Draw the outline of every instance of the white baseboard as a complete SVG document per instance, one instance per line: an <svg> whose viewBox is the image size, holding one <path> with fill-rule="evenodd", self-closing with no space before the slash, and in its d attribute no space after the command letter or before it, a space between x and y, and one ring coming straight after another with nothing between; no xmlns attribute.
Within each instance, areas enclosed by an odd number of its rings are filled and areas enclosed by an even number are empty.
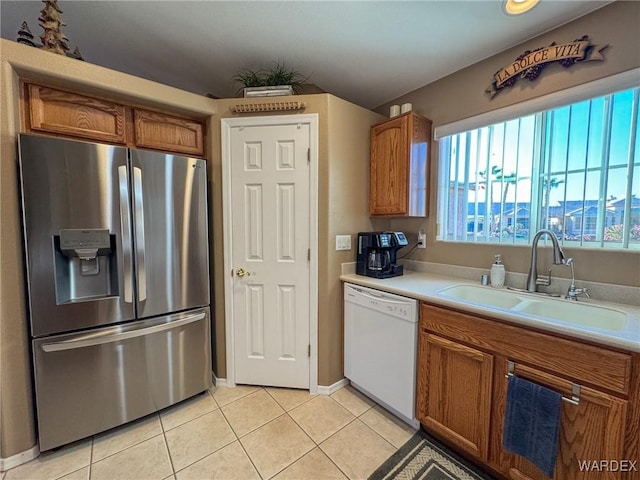
<svg viewBox="0 0 640 480"><path fill-rule="evenodd" d="M214 373L212 371L212 374L214 386L219 387L226 387L227 385L227 380L224 378L220 378L216 377Z"/></svg>
<svg viewBox="0 0 640 480"><path fill-rule="evenodd" d="M349 380L346 378L344 378L329 386L324 386L318 385L317 390L318 395L330 395L340 389L349 384Z"/></svg>
<svg viewBox="0 0 640 480"><path fill-rule="evenodd" d="M38 457L40 453L38 445L36 445L28 450L17 454L7 458L0 458L0 472L4 472L10 469L18 466L25 463Z"/></svg>
<svg viewBox="0 0 640 480"><path fill-rule="evenodd" d="M313 387L310 388L310 393L314 394L316 393L322 395L329 395L333 393L343 387L349 384L349 379L344 378L339 381L329 386L317 386L317 392L313 392ZM225 387L229 386L226 378L217 378L212 371L212 377L214 386L219 387Z"/></svg>

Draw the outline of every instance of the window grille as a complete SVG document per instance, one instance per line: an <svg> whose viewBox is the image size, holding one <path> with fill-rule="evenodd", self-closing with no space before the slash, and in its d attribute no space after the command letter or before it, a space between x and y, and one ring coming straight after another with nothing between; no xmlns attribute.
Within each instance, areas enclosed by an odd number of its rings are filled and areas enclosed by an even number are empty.
<svg viewBox="0 0 640 480"><path fill-rule="evenodd" d="M564 245L575 247L592 247L640 249L640 140L638 120L638 105L640 88L633 88L439 138L439 180L438 239L448 241L529 244L538 229L549 228Z"/></svg>

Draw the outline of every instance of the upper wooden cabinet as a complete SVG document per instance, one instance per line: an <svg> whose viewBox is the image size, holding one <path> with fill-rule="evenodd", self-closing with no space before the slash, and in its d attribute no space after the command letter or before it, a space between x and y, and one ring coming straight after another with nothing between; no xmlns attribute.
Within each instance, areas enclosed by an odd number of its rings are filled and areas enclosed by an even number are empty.
<svg viewBox="0 0 640 480"><path fill-rule="evenodd" d="M30 128L35 131L67 135L112 143L126 144L125 123L125 106L115 103L46 87L30 84L28 88L28 116Z"/></svg>
<svg viewBox="0 0 640 480"><path fill-rule="evenodd" d="M104 99L87 96L35 84L25 84L23 108L23 129L28 132L59 135L127 146L153 149L171 153L185 154L203 157L205 153L204 146L204 124L200 121L160 112L141 109Z"/></svg>
<svg viewBox="0 0 640 480"><path fill-rule="evenodd" d="M431 121L412 112L408 112L385 122L372 126L371 131L370 215L403 216L423 217L427 215L427 195L431 131Z"/></svg>
<svg viewBox="0 0 640 480"><path fill-rule="evenodd" d="M182 118L166 115L161 113L135 109L134 113L135 133L135 142L137 146L203 156L204 149L203 140L203 127L201 123Z"/></svg>

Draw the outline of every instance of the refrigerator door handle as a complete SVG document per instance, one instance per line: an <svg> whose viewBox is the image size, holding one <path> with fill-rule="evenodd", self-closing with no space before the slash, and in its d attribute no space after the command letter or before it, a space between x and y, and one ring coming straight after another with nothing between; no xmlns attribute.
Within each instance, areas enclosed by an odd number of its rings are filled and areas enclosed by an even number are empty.
<svg viewBox="0 0 640 480"><path fill-rule="evenodd" d="M136 243L135 250L136 248L137 268L138 276L137 280L138 298L140 302L146 300L147 294L146 269L145 258L144 211L142 181L142 170L138 167L133 167L133 187L134 209Z"/></svg>
<svg viewBox="0 0 640 480"><path fill-rule="evenodd" d="M119 187L120 207L121 237L123 253L123 265L124 303L132 303L133 299L133 295L132 240L130 209L127 168L126 166L118 166Z"/></svg>
<svg viewBox="0 0 640 480"><path fill-rule="evenodd" d="M108 332L100 334L86 334L70 340L49 343L45 343L41 345L42 350L46 352L54 352L107 344L169 330L195 322L204 319L206 314L203 312L189 315L181 319L148 327L143 327L129 331L116 333Z"/></svg>

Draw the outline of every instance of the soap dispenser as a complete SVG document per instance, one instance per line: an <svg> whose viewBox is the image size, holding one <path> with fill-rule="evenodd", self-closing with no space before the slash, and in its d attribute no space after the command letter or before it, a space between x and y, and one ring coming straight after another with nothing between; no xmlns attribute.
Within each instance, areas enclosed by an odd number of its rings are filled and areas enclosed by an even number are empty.
<svg viewBox="0 0 640 480"><path fill-rule="evenodd" d="M501 255L497 254L498 255L494 255L495 260L491 267L490 276L491 286L495 288L501 288L504 286L505 278L505 270L504 266L501 261Z"/></svg>

